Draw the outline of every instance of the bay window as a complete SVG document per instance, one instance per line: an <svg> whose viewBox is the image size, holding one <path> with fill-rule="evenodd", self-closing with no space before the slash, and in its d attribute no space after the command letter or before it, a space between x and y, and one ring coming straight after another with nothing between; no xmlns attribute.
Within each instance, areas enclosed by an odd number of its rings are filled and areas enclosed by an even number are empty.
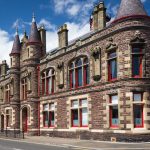
<svg viewBox="0 0 150 150"><path fill-rule="evenodd" d="M108 53L108 80L111 81L118 79L117 78L117 56L116 51L115 51Z"/></svg>
<svg viewBox="0 0 150 150"><path fill-rule="evenodd" d="M134 127L137 128L143 127L143 102L142 104L143 98L143 93L138 92L134 92L133 95L133 107L134 121Z"/></svg>
<svg viewBox="0 0 150 150"><path fill-rule="evenodd" d="M118 109L118 95L110 95L110 106L109 104L110 109L109 107L110 113L110 127L117 128L119 124Z"/></svg>
<svg viewBox="0 0 150 150"><path fill-rule="evenodd" d="M88 127L88 103L87 99L78 99L80 100L76 99L78 100L72 100L71 103L71 126L74 127Z"/></svg>
<svg viewBox="0 0 150 150"><path fill-rule="evenodd" d="M51 104L44 104L43 107L43 126L46 127L54 127L55 123L55 116L54 118L55 112L55 108L54 103L49 103Z"/></svg>
<svg viewBox="0 0 150 150"><path fill-rule="evenodd" d="M138 78L142 77L142 65L143 55L142 48L138 47L132 47L132 75L133 77Z"/></svg>
<svg viewBox="0 0 150 150"><path fill-rule="evenodd" d="M76 88L88 85L89 83L89 62L87 58L79 58L74 61L72 62L71 63L69 67L69 78L70 88Z"/></svg>

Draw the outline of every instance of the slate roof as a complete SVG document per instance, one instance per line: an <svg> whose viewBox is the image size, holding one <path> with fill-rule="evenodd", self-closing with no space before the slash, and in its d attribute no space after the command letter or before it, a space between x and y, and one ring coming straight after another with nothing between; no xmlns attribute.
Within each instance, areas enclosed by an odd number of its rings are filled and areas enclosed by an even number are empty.
<svg viewBox="0 0 150 150"><path fill-rule="evenodd" d="M121 3L117 14L116 19L118 19L129 16L140 15L147 15L147 12L146 12L142 3L141 0L121 0Z"/></svg>
<svg viewBox="0 0 150 150"><path fill-rule="evenodd" d="M29 38L29 42L41 42L40 35L38 31L37 25L34 17L33 16L32 22L30 34Z"/></svg>
<svg viewBox="0 0 150 150"><path fill-rule="evenodd" d="M20 51L21 45L18 33L15 35L13 46L12 49L11 54L20 54Z"/></svg>

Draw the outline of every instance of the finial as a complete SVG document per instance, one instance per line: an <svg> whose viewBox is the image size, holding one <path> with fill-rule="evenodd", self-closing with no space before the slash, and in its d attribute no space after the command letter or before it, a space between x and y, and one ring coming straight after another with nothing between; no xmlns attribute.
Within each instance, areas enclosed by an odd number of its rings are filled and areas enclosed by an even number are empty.
<svg viewBox="0 0 150 150"><path fill-rule="evenodd" d="M35 22L35 15L33 11L32 22Z"/></svg>
<svg viewBox="0 0 150 150"><path fill-rule="evenodd" d="M18 35L18 25L16 25L16 35Z"/></svg>

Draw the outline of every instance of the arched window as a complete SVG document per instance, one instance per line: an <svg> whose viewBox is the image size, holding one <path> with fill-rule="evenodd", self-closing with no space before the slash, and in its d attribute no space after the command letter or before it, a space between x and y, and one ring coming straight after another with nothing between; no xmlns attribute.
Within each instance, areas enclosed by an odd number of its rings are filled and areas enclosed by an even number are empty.
<svg viewBox="0 0 150 150"><path fill-rule="evenodd" d="M69 70L69 78L70 88L77 88L83 86L87 86L85 85L89 84L89 62L87 58L83 57L84 58L79 58L70 63Z"/></svg>
<svg viewBox="0 0 150 150"><path fill-rule="evenodd" d="M46 93L46 95L54 93L55 85L55 73L54 69L50 69L42 73L42 95L45 95Z"/></svg>
<svg viewBox="0 0 150 150"><path fill-rule="evenodd" d="M8 102L9 104L10 100L10 84L7 84L5 88L5 98L6 102Z"/></svg>

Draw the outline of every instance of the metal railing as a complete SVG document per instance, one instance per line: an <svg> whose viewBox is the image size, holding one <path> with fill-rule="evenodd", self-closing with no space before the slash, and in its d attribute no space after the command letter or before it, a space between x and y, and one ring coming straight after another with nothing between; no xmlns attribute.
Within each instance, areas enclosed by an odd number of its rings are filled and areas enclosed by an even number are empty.
<svg viewBox="0 0 150 150"><path fill-rule="evenodd" d="M5 129L1 129L0 132L0 137L4 137L13 138L17 138L24 139L25 138L24 131L25 130L20 131L22 130L14 129L16 128L9 130L11 129L6 128Z"/></svg>

